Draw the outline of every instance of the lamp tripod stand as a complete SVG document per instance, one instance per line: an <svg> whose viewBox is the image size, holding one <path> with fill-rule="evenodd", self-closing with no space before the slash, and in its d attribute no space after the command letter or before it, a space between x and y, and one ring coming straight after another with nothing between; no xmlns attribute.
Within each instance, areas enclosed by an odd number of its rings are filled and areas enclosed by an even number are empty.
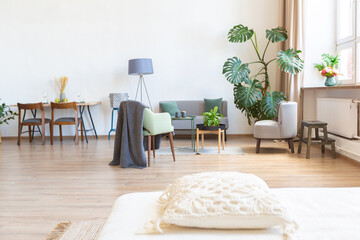
<svg viewBox="0 0 360 240"><path fill-rule="evenodd" d="M145 92L148 100L150 109L152 110L152 108L150 100L146 86L143 75L141 74L140 73L139 80L136 93L135 100L137 100L137 98L139 90L140 88L140 100L142 103L143 84L144 86Z"/></svg>

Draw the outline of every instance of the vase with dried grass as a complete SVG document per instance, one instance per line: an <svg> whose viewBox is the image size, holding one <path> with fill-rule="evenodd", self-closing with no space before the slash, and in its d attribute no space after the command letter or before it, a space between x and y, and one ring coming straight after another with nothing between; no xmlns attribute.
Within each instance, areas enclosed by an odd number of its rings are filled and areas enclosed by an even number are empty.
<svg viewBox="0 0 360 240"><path fill-rule="evenodd" d="M57 79L55 76L55 81L60 91L60 102L67 102L67 100L66 95L64 91L68 81L68 77L64 76Z"/></svg>

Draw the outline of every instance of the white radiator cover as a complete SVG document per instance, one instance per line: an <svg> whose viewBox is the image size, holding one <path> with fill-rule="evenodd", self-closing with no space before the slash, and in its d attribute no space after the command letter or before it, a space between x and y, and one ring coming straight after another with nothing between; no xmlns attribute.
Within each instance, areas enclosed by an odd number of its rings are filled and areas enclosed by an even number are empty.
<svg viewBox="0 0 360 240"><path fill-rule="evenodd" d="M328 132L341 136L348 138L353 138L357 137L358 133L358 103L353 103L353 99L341 98L317 98L317 119L324 122L328 122Z"/></svg>

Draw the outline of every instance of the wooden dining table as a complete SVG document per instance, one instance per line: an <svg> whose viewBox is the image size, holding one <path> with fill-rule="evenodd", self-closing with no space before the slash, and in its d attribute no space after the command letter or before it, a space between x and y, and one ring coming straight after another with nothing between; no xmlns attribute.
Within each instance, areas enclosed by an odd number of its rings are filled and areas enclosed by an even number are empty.
<svg viewBox="0 0 360 240"><path fill-rule="evenodd" d="M91 114L90 107L91 106L93 106L101 104L101 101L92 101L88 102L77 102L76 104L79 108L80 117L82 122L83 122L83 130L85 137L87 143L88 143L87 132L92 131L94 132L96 139L98 139L98 137L93 119ZM87 110L90 120L91 124L91 128L87 129L86 128L85 123L83 119L85 108L87 108ZM50 103L43 103L44 108L48 108L51 107ZM30 110L34 118L36 118L36 115L37 111L35 110ZM33 138L35 131L35 126L33 126L32 135ZM21 120L24 120L26 115L26 110L24 110L23 119ZM38 131L39 132L41 136L42 134L40 128L37 125ZM10 105L10 107L17 107L17 105L13 104L14 105Z"/></svg>

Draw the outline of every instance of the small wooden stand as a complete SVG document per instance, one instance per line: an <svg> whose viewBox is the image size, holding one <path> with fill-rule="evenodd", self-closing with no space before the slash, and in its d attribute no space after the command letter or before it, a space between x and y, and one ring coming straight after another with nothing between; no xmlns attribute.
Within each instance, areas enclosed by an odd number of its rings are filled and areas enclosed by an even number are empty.
<svg viewBox="0 0 360 240"><path fill-rule="evenodd" d="M298 153L301 153L302 146L302 142L306 143L307 144L307 148L306 157L308 160L310 157L310 153L311 145L316 144L321 145L322 153L325 153L325 145L331 145L332 155L333 158L336 158L335 144L335 140L331 138L328 137L327 132L327 123L319 121L301 121L301 126L299 143L298 148ZM308 137L306 138L303 137L304 127L308 127ZM322 137L319 136L319 128L323 129L324 136ZM315 138L312 138L311 135L312 129L315 129Z"/></svg>
<svg viewBox="0 0 360 240"><path fill-rule="evenodd" d="M219 130L199 130L199 128L197 128L196 131L196 149L198 154L199 152L199 135L201 135L201 136L202 149L204 149L204 134L217 134L218 136L218 153L220 153L220 149L221 143L222 141L222 148L224 151L225 143L225 131L220 128L217 129Z"/></svg>

